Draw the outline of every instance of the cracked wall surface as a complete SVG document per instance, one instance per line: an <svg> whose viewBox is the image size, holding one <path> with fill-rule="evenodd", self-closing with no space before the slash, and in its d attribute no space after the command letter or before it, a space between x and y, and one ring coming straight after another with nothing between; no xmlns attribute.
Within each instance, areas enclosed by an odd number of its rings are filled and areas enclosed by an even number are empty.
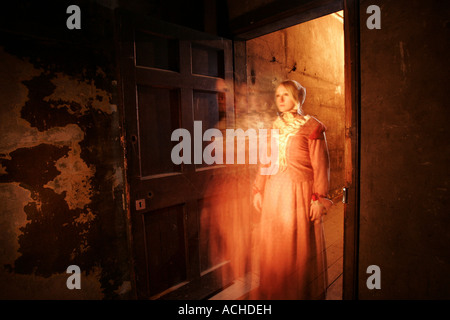
<svg viewBox="0 0 450 320"><path fill-rule="evenodd" d="M37 39L32 36L4 32L1 37L0 48L0 195L1 202L0 223L2 230L0 237L0 282L2 286L0 299L112 299L123 298L130 294L130 286L126 230L126 215L123 202L124 178L121 134L114 82L116 82L112 53L113 41L111 35L95 48L90 43L70 43L70 39L63 45L57 41ZM70 290L66 287L67 267L74 264L81 268L82 290ZM102 23L108 23L110 12L94 8L102 17ZM106 41L110 43L107 47L101 47Z"/></svg>

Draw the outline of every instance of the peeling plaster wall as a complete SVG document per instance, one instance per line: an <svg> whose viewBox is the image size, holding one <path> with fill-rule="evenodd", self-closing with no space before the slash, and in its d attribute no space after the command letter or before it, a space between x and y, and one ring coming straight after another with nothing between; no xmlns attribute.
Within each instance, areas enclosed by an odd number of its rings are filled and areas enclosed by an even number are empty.
<svg viewBox="0 0 450 320"><path fill-rule="evenodd" d="M128 298L131 294L127 240L126 213L124 203L123 155L117 97L112 11L90 2L83 2L85 34L70 34L65 27L65 2L53 7L24 0L6 10L11 17L4 17L0 45L0 224L2 232L0 236L0 299L109 299ZM74 264L81 268L81 290L70 290L66 287L67 267Z"/></svg>
<svg viewBox="0 0 450 320"><path fill-rule="evenodd" d="M343 21L336 15L332 14L247 41L248 77L247 85L249 93L249 102L251 112L259 117L264 126L269 127L276 116L276 107L274 99L274 94L277 84L286 79L292 79L298 81L308 90L303 108L305 113L315 116L327 126L327 140L329 149L331 170L330 189L332 196L338 195L344 183L344 126L345 122L344 83L344 56Z"/></svg>

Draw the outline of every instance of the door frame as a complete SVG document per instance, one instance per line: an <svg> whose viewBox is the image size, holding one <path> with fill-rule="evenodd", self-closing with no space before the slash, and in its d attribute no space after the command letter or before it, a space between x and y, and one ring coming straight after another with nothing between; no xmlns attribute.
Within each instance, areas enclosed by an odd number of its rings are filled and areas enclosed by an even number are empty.
<svg viewBox="0 0 450 320"><path fill-rule="evenodd" d="M247 78L246 69L246 56L245 51L246 41L273 32L283 29L342 10L344 11L345 91L345 173L344 186L347 190L347 200L344 204L344 232L343 267L343 288L342 299L347 300L353 300L358 298L358 274L360 198L360 106L360 21L359 0L318 0L299 5L285 0L280 0L271 3L231 20L229 27L234 42L235 66L235 80L236 88L240 88Z"/></svg>

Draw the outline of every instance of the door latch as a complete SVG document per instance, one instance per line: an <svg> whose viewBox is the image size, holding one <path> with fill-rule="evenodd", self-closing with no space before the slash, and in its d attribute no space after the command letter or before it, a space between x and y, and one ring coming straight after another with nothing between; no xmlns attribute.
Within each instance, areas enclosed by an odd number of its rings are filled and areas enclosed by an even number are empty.
<svg viewBox="0 0 450 320"><path fill-rule="evenodd" d="M343 194L342 203L347 204L348 202L348 189L347 187L343 187Z"/></svg>

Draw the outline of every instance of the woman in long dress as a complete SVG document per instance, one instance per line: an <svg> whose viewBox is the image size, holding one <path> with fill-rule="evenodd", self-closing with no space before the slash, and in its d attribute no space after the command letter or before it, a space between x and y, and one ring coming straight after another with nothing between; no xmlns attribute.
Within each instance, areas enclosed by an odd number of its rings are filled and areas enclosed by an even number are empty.
<svg viewBox="0 0 450 320"><path fill-rule="evenodd" d="M327 279L322 217L333 203L328 199L329 177L329 160L324 125L314 117L303 114L302 105L306 96L306 90L297 81L290 80L282 82L277 88L275 96L278 112L278 116L272 127L279 130L278 142L279 162L278 171L271 175L257 175L253 189L254 196L253 201L254 206L261 213L258 248L260 271L260 285L254 298L263 299L324 299L326 294Z"/></svg>

